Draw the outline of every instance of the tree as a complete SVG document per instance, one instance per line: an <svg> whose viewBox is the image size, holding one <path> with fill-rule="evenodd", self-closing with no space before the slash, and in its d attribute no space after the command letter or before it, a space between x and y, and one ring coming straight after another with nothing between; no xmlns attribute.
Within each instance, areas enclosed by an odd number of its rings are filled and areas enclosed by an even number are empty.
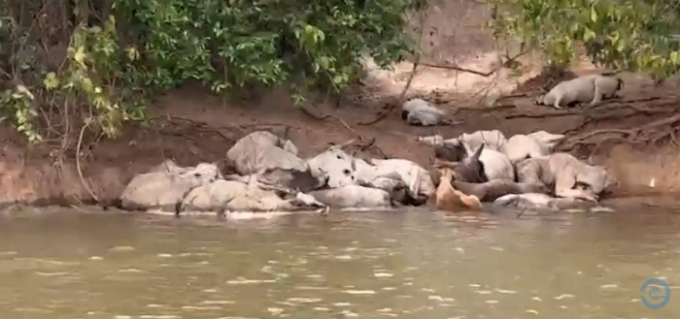
<svg viewBox="0 0 680 319"><path fill-rule="evenodd" d="M565 65L575 58L575 45L581 44L594 63L611 69L646 72L656 79L661 80L675 73L680 65L680 12L677 1L663 0L658 1L636 0L490 0L499 7L498 12L503 12L492 24L497 35L520 40L532 47L541 49L553 64Z"/></svg>
<svg viewBox="0 0 680 319"><path fill-rule="evenodd" d="M277 0L104 0L78 1L76 7L68 1L28 0L0 0L0 42L12 45L0 47L0 78L9 88L0 94L0 112L34 143L43 138L36 116L48 106L61 110L57 117L71 116L68 105L81 100L87 107L74 109L85 114L87 125L101 128L106 135L114 136L124 121L144 119L144 98L156 92L172 88L189 79L199 80L217 93L237 92L253 86L270 86L286 85L300 92L306 89L329 89L336 92L358 77L362 57L371 55L381 67L401 60L412 48L413 40L404 33L406 12L423 8L427 0L313 0L309 1ZM62 62L47 63L57 52L66 56ZM47 44L66 43L68 49L62 52ZM60 130L65 134L73 130L67 127ZM303 96L296 94L296 101L300 102Z"/></svg>

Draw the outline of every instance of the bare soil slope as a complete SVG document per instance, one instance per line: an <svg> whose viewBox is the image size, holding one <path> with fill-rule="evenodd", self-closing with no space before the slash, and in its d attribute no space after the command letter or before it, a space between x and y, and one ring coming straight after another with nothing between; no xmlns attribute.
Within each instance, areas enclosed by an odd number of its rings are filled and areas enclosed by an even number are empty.
<svg viewBox="0 0 680 319"><path fill-rule="evenodd" d="M610 101L585 115L580 110L557 110L532 104L533 98L524 97L500 100L495 106L461 107L447 99L441 93L419 94L432 101L437 101L457 120L463 120L462 125L433 128L407 126L401 119L398 111L387 113L385 106L391 95L376 95L374 88L361 88L356 91L372 91L358 103L347 103L338 107L322 104L310 107L312 112L326 119L320 120L312 117L293 106L284 92L273 92L257 103L252 102L241 105L226 105L202 89L187 87L160 98L153 110L155 120L152 127L127 126L119 139L97 141L95 136L84 136L82 155L82 180L75 165L74 153L61 165L55 165L49 153L41 148L26 150L20 138L5 126L0 132L4 140L0 163L0 188L4 190L0 202L47 199L78 203L92 198L84 185L88 186L99 200L114 199L133 175L146 170L167 158L175 158L180 164L192 165L202 161L222 161L231 145L245 133L259 129L268 129L289 136L306 156L311 156L333 143L342 143L353 139L371 155L410 159L428 167L433 155L430 147L415 142L415 137L438 133L448 137L484 129L499 129L507 135L543 130L575 136L604 128L630 129L656 119L666 119L677 112L677 98L672 94L675 83L666 83L663 88L651 88L651 83L628 80L623 99L643 102ZM649 143L653 135L635 144L618 139L600 146L596 135L585 147L578 146L574 139L562 146L596 162L608 165L621 182L624 190L637 193L655 191L674 192L678 186L680 168L674 159L678 152L669 139L661 139L656 146ZM375 121L378 114L386 114L376 123L364 125ZM652 101L652 97L662 95L662 99ZM649 189L650 181L655 188Z"/></svg>

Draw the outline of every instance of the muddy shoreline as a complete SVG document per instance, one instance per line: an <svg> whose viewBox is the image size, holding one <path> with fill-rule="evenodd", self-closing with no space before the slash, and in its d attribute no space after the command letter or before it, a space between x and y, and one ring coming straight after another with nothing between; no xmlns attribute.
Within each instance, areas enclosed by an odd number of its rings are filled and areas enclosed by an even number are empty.
<svg viewBox="0 0 680 319"><path fill-rule="evenodd" d="M201 162L223 163L227 151L238 138L251 131L264 129L287 135L300 149L302 156L316 154L331 143L341 143L352 139L357 140L367 156L405 158L429 168L433 154L429 146L415 142L415 137L438 133L446 137L453 137L464 132L470 133L478 130L499 129L507 136L541 130L572 135L604 128L629 128L654 118L663 118L667 113L630 115L626 117L601 115L599 120L586 120L584 115L576 110L555 110L533 105L530 98L509 99L492 108L462 108L447 104L441 96L430 96L430 100L441 102L454 119L464 121L459 125L435 128L406 126L397 111L389 114L382 120L370 125L362 125L384 111L385 101L375 101L358 106L350 104L339 106L317 104L313 112L326 115L324 120L312 118L289 103L284 92L274 92L257 103L249 102L242 105L225 105L198 87L185 87L160 99L151 111L156 120L151 128L127 124L119 138L98 140L96 136L86 136L81 153L82 179L75 165L75 151L68 152L61 163L56 163L46 146L27 149L21 138L7 126L0 127L0 135L5 140L0 158L0 186L3 192L0 196L0 204L7 203L78 205L96 203L108 204L118 197L133 175L147 170L169 158L181 165L195 165ZM595 164L606 165L621 184L614 197L623 197L644 194L672 194L680 192L680 164L675 160L680 152L678 148L668 142L660 146L611 143L601 146L591 155L592 150L580 149L574 154ZM623 109L611 103L600 108L604 111Z"/></svg>

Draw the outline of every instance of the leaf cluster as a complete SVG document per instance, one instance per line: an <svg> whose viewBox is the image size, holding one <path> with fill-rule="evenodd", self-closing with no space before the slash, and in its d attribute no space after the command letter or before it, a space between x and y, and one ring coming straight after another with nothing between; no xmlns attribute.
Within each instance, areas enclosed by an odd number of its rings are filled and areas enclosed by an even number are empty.
<svg viewBox="0 0 680 319"><path fill-rule="evenodd" d="M255 87L288 86L298 91L322 89L337 93L359 76L363 58L370 56L383 67L403 59L413 48L414 43L405 31L407 12L424 8L427 0L312 0L308 1L278 0L84 0L60 12L74 12L75 15L46 17L43 21L68 21L69 33L67 57L57 70L35 63L24 72L15 73L10 77L19 78L29 94L19 94L14 86L3 95L8 102L1 110L25 131L36 130L30 124L39 113L40 103L50 100L85 102L88 121L94 121L108 136L114 136L124 121L144 119L145 98L160 91L171 89L188 80L198 80L217 93L229 94ZM0 12L2 19L12 22L14 32L8 41L27 47L38 47L48 39L36 37L26 21L18 21L20 17L46 15L49 0L30 0L31 6L20 6L16 0L0 0L9 7L34 8L34 13ZM304 99L298 95L293 98L298 104ZM46 30L60 29L49 25ZM4 28L0 24L0 36Z"/></svg>
<svg viewBox="0 0 680 319"><path fill-rule="evenodd" d="M675 73L680 66L680 42L678 36L680 29L680 14L677 1L664 0L658 1L634 0L491 0L505 13L491 23L497 33L517 39L542 50L555 65L566 65L576 57L575 45L581 44L594 63L613 69L645 72L657 79L663 79Z"/></svg>
<svg viewBox="0 0 680 319"><path fill-rule="evenodd" d="M424 6L424 0L379 0L375 1L355 0L304 1L282 0L256 0L252 1L232 0L116 0L116 15L131 25L126 31L127 39L138 39L147 65L145 82L153 87L170 88L188 79L200 80L216 92L255 85L273 86L292 83L306 87L331 87L337 89L346 85L356 77L360 60L365 55L373 57L379 65L386 65L402 59L405 52L410 49L411 40L403 31L406 22L404 12Z"/></svg>

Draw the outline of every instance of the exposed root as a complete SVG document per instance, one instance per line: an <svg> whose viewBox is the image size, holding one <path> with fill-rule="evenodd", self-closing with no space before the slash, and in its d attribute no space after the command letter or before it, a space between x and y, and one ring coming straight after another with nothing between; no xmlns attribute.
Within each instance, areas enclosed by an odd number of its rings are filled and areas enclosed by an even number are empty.
<svg viewBox="0 0 680 319"><path fill-rule="evenodd" d="M604 120L608 120L621 119L640 114L650 116L666 113L673 113L675 108L669 108L670 103L665 103L657 105L657 107L650 107L640 108L632 104L626 103L617 103L607 108L598 109L600 115L590 114L587 112L582 113L584 117L579 125L562 133L566 135L578 132L589 124L592 123ZM631 110L623 110L622 106L626 107ZM620 112L610 113L606 111L618 111ZM642 101L653 99L640 99Z"/></svg>
<svg viewBox="0 0 680 319"><path fill-rule="evenodd" d="M479 71L460 67L456 65L438 65L430 63L422 62L421 61L421 65L433 68L446 69L464 72L482 76L484 77L488 77L494 74L498 69L496 69L486 72Z"/></svg>
<svg viewBox="0 0 680 319"><path fill-rule="evenodd" d="M372 150L375 150L378 155L384 159L388 159L389 158L380 147L375 144L376 140L375 136L368 141L368 142L363 145L359 146L359 150L365 152Z"/></svg>
<svg viewBox="0 0 680 319"><path fill-rule="evenodd" d="M646 109L642 109L635 106L634 103L639 103L655 101L662 100L662 98L658 97L647 97L645 98L633 99L627 100L623 100L619 98L611 99L607 100L602 103L595 106L594 108L601 108L601 106L610 105L614 105L615 109L622 106L630 108L639 112L644 112L642 113L649 111ZM662 102L673 102L673 100L663 100Z"/></svg>
<svg viewBox="0 0 680 319"><path fill-rule="evenodd" d="M236 130L243 135L247 132L243 127L236 125L230 123L228 127L224 126L211 126L203 122L199 122L185 118L181 117L171 117L170 115L166 115L158 118L164 118L168 122L172 122L175 120L183 121L192 124L196 130L208 132L212 132L218 135L224 139L231 142L235 142L236 140L234 136L228 136L224 134L221 130L225 129L228 130Z"/></svg>
<svg viewBox="0 0 680 319"><path fill-rule="evenodd" d="M584 113L577 111L552 111L554 112L538 113L516 113L507 115L504 117L505 119L526 118L542 118L557 117L568 116L581 115Z"/></svg>
<svg viewBox="0 0 680 319"><path fill-rule="evenodd" d="M80 131L79 137L77 142L76 151L76 167L79 178L82 184L86 190L95 201L96 203L100 203L98 198L91 189L88 184L85 180L82 171L80 162L81 152L81 148L85 130L88 128L91 123L92 119L87 119L84 124Z"/></svg>
<svg viewBox="0 0 680 319"><path fill-rule="evenodd" d="M357 139L352 139L348 141L339 144L331 143L331 145L338 145L344 150L345 150L351 147L357 147L354 151L349 152L352 156L356 156L357 152L369 152L373 149L378 155L384 159L390 158L385 154L383 150L375 144L377 138L373 137L367 141L360 136L359 142Z"/></svg>
<svg viewBox="0 0 680 319"><path fill-rule="evenodd" d="M364 122L358 122L357 125L364 126L369 126L377 123L381 121L387 117L388 113L384 112L378 112L375 118L371 120Z"/></svg>
<svg viewBox="0 0 680 319"><path fill-rule="evenodd" d="M658 107L648 107L642 108L638 107L633 103L639 103L659 100L662 98L656 97L650 97L652 98L647 98L628 100L610 100L602 103L593 108L586 109L579 107L575 110L566 110L562 111L546 107L546 111L538 113L534 112L522 113L514 113L505 116L505 119L524 118L543 118L567 116L578 115L582 115L588 111L596 110L601 111L598 113L605 113L606 111L619 110L623 108L627 108L632 110L632 113L624 114L620 114L613 115L614 117L623 116L627 116L637 114L653 115L668 110L659 110ZM674 101L664 101L660 103L656 106L665 106L669 103L674 103ZM612 117L612 115L607 115L601 118Z"/></svg>
<svg viewBox="0 0 680 319"><path fill-rule="evenodd" d="M328 116L334 118L339 122L347 129L352 133L356 135L362 141L364 140L362 136L359 134L350 126L343 120L341 118L334 116Z"/></svg>
<svg viewBox="0 0 680 319"><path fill-rule="evenodd" d="M670 117L654 121L650 123L631 129L600 129L576 135L566 139L558 146L562 150L573 150L576 146L585 145L583 146L593 145L597 150L603 143L618 141L630 144L654 144L664 139L668 138L674 141L677 128L675 124L680 121L680 112ZM599 136L606 135L603 137Z"/></svg>
<svg viewBox="0 0 680 319"><path fill-rule="evenodd" d="M513 98L530 97L530 94L526 92L524 93L516 93L502 96L497 99L497 100L501 100Z"/></svg>
<svg viewBox="0 0 680 319"><path fill-rule="evenodd" d="M306 107L304 106L300 106L299 109L306 115L312 118L317 120L322 121L330 117L331 117L331 115L327 115L323 116L316 114Z"/></svg>
<svg viewBox="0 0 680 319"><path fill-rule="evenodd" d="M342 119L335 116L331 116L340 122L344 127L352 133L357 136L358 139L361 144L359 144L359 151L367 151L371 149L375 149L381 157L387 158L384 152L377 146L375 144L376 139L374 137L368 140L361 135ZM355 144L356 140L357 139L353 139L340 145L344 148L349 146Z"/></svg>
<svg viewBox="0 0 680 319"><path fill-rule="evenodd" d="M246 135L250 130L270 129L273 127L285 127L285 135L287 136L290 129L300 130L301 128L291 125L280 123L261 123L242 125L237 125L229 123L225 126L219 126L209 125L208 123L196 121L181 117L172 117L167 115L153 119L163 119L170 123L181 121L191 124L191 130L213 133L218 135L223 139L231 143L236 142L241 136ZM190 138L174 131L171 135L181 136L191 140ZM224 131L230 132L225 134Z"/></svg>

